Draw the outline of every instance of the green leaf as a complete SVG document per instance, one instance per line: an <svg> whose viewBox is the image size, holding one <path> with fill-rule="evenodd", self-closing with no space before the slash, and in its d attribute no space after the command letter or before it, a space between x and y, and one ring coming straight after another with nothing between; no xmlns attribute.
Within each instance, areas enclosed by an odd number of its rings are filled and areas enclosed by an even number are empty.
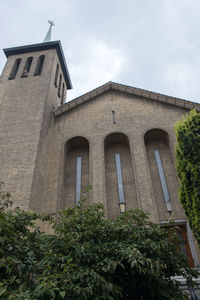
<svg viewBox="0 0 200 300"><path fill-rule="evenodd" d="M66 291L62 291L58 293L60 294L58 295L60 295L63 300L66 294Z"/></svg>

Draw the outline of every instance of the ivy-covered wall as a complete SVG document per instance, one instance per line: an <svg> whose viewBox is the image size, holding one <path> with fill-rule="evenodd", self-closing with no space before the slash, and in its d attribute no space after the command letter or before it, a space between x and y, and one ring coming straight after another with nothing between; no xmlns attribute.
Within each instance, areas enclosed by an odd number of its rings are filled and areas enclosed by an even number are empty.
<svg viewBox="0 0 200 300"><path fill-rule="evenodd" d="M176 162L177 172L180 179L180 191L179 189L180 200L183 206L191 227L200 246L200 114L193 109L185 118L177 122L175 129L177 141L176 150Z"/></svg>

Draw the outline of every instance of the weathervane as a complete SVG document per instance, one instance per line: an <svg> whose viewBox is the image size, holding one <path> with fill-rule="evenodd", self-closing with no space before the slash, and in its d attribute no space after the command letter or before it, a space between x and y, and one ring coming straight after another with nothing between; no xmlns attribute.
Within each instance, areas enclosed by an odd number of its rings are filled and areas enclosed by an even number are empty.
<svg viewBox="0 0 200 300"><path fill-rule="evenodd" d="M50 25L49 29L43 41L44 42L50 42L51 40L51 34L52 26L56 25L55 24L53 20L52 21L48 20L48 22Z"/></svg>

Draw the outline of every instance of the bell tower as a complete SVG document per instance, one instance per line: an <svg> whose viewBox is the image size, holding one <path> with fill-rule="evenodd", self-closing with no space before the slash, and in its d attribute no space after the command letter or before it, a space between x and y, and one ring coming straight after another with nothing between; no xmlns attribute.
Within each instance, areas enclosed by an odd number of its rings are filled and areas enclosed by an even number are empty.
<svg viewBox="0 0 200 300"><path fill-rule="evenodd" d="M54 124L53 110L64 103L67 92L72 86L68 70L60 41L50 41L51 33L51 28L54 24L51 21L49 30L43 43L4 49L7 60L4 69L0 78L0 181L5 182L5 189L11 193L14 204L26 210L30 208L35 209L33 196L37 194L34 190L41 192L45 185L45 163L43 157L45 157L44 150L48 148L48 142L50 139L50 133Z"/></svg>

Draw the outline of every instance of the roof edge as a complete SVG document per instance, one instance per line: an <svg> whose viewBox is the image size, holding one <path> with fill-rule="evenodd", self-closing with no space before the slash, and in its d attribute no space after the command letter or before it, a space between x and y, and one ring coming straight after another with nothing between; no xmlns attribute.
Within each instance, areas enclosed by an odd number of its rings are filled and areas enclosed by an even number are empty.
<svg viewBox="0 0 200 300"><path fill-rule="evenodd" d="M58 39L58 41L54 41L42 43L27 45L3 49L4 52L7 58L12 55L15 55L20 54L33 52L40 51L48 50L52 49L56 49L60 62L64 77L67 85L67 89L72 89L72 85L68 69L64 55L61 43Z"/></svg>
<svg viewBox="0 0 200 300"><path fill-rule="evenodd" d="M85 102L86 102L95 97L102 94L107 91L110 90L120 91L129 94L141 97L150 99L156 101L163 102L172 105L178 106L190 110L194 108L198 111L200 111L200 103L198 103L170 96L138 88L125 85L110 81L105 84L94 89L89 92L82 95L66 103L54 110L54 115L57 116L78 106Z"/></svg>

